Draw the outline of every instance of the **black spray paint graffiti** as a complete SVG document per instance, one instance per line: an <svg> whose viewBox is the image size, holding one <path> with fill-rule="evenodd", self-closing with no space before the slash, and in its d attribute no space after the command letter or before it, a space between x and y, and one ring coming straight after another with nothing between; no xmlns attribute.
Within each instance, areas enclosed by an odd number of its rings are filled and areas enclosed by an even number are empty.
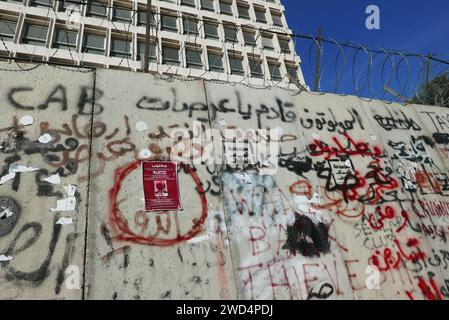
<svg viewBox="0 0 449 320"><path fill-rule="evenodd" d="M358 112L354 109L346 110L350 117L351 118L343 121L337 121L333 112L329 107L329 116L324 112L315 112L315 117L309 118L300 117L300 123L303 128L308 129L316 129L320 131L325 130L328 132L337 132L343 134L354 129L357 123L360 129L364 130L363 122ZM310 113L308 109L304 108L303 110L305 114Z"/></svg>
<svg viewBox="0 0 449 320"><path fill-rule="evenodd" d="M434 139L436 143L441 144L449 144L449 134L445 133L433 133L433 139Z"/></svg>
<svg viewBox="0 0 449 320"><path fill-rule="evenodd" d="M433 147L433 141L425 136L417 137L411 136L409 141L400 141L398 142L390 140L389 139L387 143L395 152L391 158L395 160L404 159L411 162L433 164L433 160L427 152L425 145Z"/></svg>
<svg viewBox="0 0 449 320"><path fill-rule="evenodd" d="M0 237L4 236L10 233L14 228L19 218L21 213L21 209L19 205L13 198L2 196L0 196Z"/></svg>
<svg viewBox="0 0 449 320"><path fill-rule="evenodd" d="M242 116L243 120L251 119L254 113L256 116L258 129L265 129L262 124L264 116L268 120L273 120L278 119L284 123L291 123L295 121L297 117L295 112L292 111L294 107L293 103L284 101L277 97L276 96L273 102L273 106L267 104L261 103L258 107L253 109L253 105L249 104L246 104L246 110L244 110L240 93L236 91L237 104L236 108L228 107L230 103L230 99L223 99L216 103L210 103L210 117L211 121L215 121L217 118L217 113L237 113Z"/></svg>
<svg viewBox="0 0 449 320"><path fill-rule="evenodd" d="M5 277L8 281L17 280L23 280L33 282L38 284L48 277L49 273L49 268L50 262L55 250L56 244L57 244L61 229L61 225L56 223L56 219L55 217L53 233L48 248L48 253L41 265L36 270L29 272L25 272L17 270L11 266L11 262L9 261L2 262L2 265L8 273ZM29 248L38 240L42 233L42 225L36 222L32 222L24 225L11 242L5 254L7 256L15 256ZM27 237L27 239L23 241L18 241L23 237ZM23 243L22 245L17 248L17 243Z"/></svg>
<svg viewBox="0 0 449 320"><path fill-rule="evenodd" d="M78 140L74 138L67 138L63 144L44 144L37 141L32 141L24 136L23 132L19 130L13 131L8 140L1 143L1 154L12 154L4 159L5 165L1 168L0 177L1 178L9 174L10 166L15 163L21 160L21 156L17 154L21 152L26 155L40 154L46 162L50 164L61 160L60 154L67 160L64 167L60 167L50 174L58 173L62 178L76 173L78 168L79 152L77 150L80 144ZM42 180L46 176L50 173L46 169L41 169L36 172L36 182L38 189L37 196L62 197L61 193L53 192L53 185ZM20 183L20 173L16 173L13 179L12 190L18 191ZM77 154L74 159L69 157L69 152L76 152ZM88 148L83 146L82 148Z"/></svg>
<svg viewBox="0 0 449 320"><path fill-rule="evenodd" d="M307 299L308 300L317 299L321 300L329 298L334 293L334 289L332 285L329 283L323 283L320 287L319 291L315 293L313 287L308 294Z"/></svg>
<svg viewBox="0 0 449 320"><path fill-rule="evenodd" d="M295 173L299 176L304 177L304 173L312 171L313 167L313 163L311 158L306 156L302 156L297 153L295 148L294 152L290 154L279 154L278 160L278 164L280 168L285 168L291 172Z"/></svg>
<svg viewBox="0 0 449 320"><path fill-rule="evenodd" d="M318 257L322 254L326 254L330 252L329 226L322 222L315 223L307 217L299 214L295 214L295 221L293 225L287 226L287 240L283 247L285 249L290 250L295 255L297 252L306 257Z"/></svg>
<svg viewBox="0 0 449 320"><path fill-rule="evenodd" d="M61 224L55 224L59 218L56 214L53 220L53 231L48 246L48 251L43 262L35 270L26 272L15 269L13 265L13 261L2 261L0 264L6 271L5 279L8 281L26 281L31 283L36 286L42 283L50 274L51 269L50 265L61 234ZM42 234L43 229L41 224L37 222L31 222L23 225L11 242L4 255L16 257L21 253L31 248L39 239ZM79 233L69 233L66 238L65 251L64 249L63 260L59 268L56 280L55 293L59 294L61 289L61 285L64 280L65 271L73 257L75 248L74 243L77 238L82 235Z"/></svg>
<svg viewBox="0 0 449 320"><path fill-rule="evenodd" d="M395 116L389 109L388 116L384 116L376 114L373 117L381 127L387 131L396 130L411 130L420 131L423 129L411 118L407 117L402 110L399 112L395 111Z"/></svg>
<svg viewBox="0 0 449 320"><path fill-rule="evenodd" d="M170 101L156 97L151 97L145 96L140 99L136 104L137 108L140 109L155 111L165 111L169 110L176 113L188 111L189 115L189 119L193 117L194 112L206 112L207 116L208 109L206 104L200 102L190 103L179 103L182 107L177 109L178 102L176 90L171 88L172 96L172 101ZM198 121L207 123L209 121L208 116L204 118L197 118Z"/></svg>
<svg viewBox="0 0 449 320"><path fill-rule="evenodd" d="M439 115L435 112L426 111L422 111L421 114L426 114L427 116L432 122L437 132L440 132L449 129L449 112L445 115Z"/></svg>
<svg viewBox="0 0 449 320"><path fill-rule="evenodd" d="M24 93L33 91L34 89L30 87L17 87L10 90L7 96L8 102L17 109L24 110L45 110L52 104L56 104L60 106L60 110L65 111L68 109L67 95L67 91L65 87L59 84L47 97L44 102L36 106L25 105L18 102L17 96ZM78 114L83 115L91 115L92 111L92 104L94 109L93 111L94 115L102 114L104 107L97 102L103 95L103 91L97 88L95 90L95 95L94 93L94 89L89 87L83 86L85 87L81 87L81 92L79 97L77 106L78 108ZM94 95L95 97L95 103L94 100Z"/></svg>

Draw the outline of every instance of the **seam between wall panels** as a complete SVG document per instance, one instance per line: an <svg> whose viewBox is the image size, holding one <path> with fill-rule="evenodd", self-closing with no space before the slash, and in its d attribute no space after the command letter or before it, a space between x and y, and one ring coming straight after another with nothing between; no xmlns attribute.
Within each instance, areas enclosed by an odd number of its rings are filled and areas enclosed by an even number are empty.
<svg viewBox="0 0 449 320"><path fill-rule="evenodd" d="M88 293L89 293L88 280L86 280L86 276L88 276L87 268L88 266L88 255L89 251L88 247L89 233L89 217L90 211L91 173L92 161L93 139L93 128L94 118L95 102L96 84L96 80L97 70L95 69L93 73L93 81L92 100L90 120L89 137L89 147L88 170L87 192L86 205L85 203L86 210L85 227L84 248L83 273L82 300L86 300Z"/></svg>
<svg viewBox="0 0 449 320"><path fill-rule="evenodd" d="M226 236L228 240L229 246L229 251L231 262L232 274L234 281L235 295L237 300L239 297L238 283L237 281L236 270L234 266L234 260L233 258L231 242L229 241L230 237L227 224L226 214L224 206L223 183L222 175L223 171L224 165L218 169L218 164L214 163L214 172L220 175L220 186L219 184L220 192L220 204L223 209L224 222L226 226ZM206 80L201 80L203 87L207 107L208 115L208 120L210 129L212 130L212 122L210 114L210 106L208 101L206 84ZM215 156L215 148L216 144L214 140L215 138L213 134L211 137L213 142L213 146L214 154Z"/></svg>

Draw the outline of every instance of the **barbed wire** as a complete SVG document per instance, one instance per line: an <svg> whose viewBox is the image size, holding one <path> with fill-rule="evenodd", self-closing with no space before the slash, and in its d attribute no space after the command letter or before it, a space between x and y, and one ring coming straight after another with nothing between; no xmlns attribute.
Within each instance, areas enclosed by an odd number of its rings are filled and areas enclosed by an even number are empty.
<svg viewBox="0 0 449 320"><path fill-rule="evenodd" d="M192 69L188 68L187 80L181 76L182 62L187 46L179 46L178 55L178 65L169 65L165 75L160 75L159 69L162 64L162 48L157 41L161 22L161 16L167 13L151 11L156 23L150 29L150 38L155 39L156 70L155 74L163 80L178 79L186 81L202 79L218 83L240 84L259 89L269 89L276 87L288 90L295 94L307 89L317 93L330 93L359 96L365 99L380 99L388 102L415 103L426 102L421 92L424 88L434 85L431 80L449 72L449 53L422 54L405 50L395 50L358 44L353 42L340 42L335 39L309 35L274 26L261 28L251 23L236 25L229 22L193 17L178 10L172 17L190 19L197 23L197 33L190 34L188 29L183 31L186 38L184 42L196 50L203 51L195 46L200 44L200 31L206 35L205 24L223 25L234 29L236 36L239 32L250 30L254 36L254 42L251 46L245 42L245 46L251 48L247 58L255 57L262 60L270 56L270 60L282 61L286 59L287 53L281 52L273 59L273 50L267 56L264 47L258 47L257 42L265 33L275 34L293 40L295 49L292 53L295 57L299 55L302 59L300 67L306 83L313 84L308 88L298 81L289 77L288 72L279 81L269 81L263 76L263 84L256 84L251 75L251 69L248 63L240 82L229 82L231 73L225 73L226 80L222 80L208 68L203 68L203 73L199 76L192 76ZM111 32L127 39L126 50L131 54L122 56L118 65L110 65L109 67L119 67L125 63L128 70L132 70L131 63L136 54L132 45L132 34L130 30L137 13L146 11L128 8L132 13L131 22L125 22L115 21L111 14L94 18L101 19L101 26L106 20L112 23ZM231 56L236 51L234 45L239 42L235 38L230 51L226 41L222 41L221 52ZM438 100L441 105L449 105L449 98L443 89ZM68 31L66 30L67 49L76 67L76 63L69 41ZM59 16L54 7L62 1L55 0L54 5L48 6L47 20L51 9L57 18ZM8 52L7 59L11 59L13 55L0 35L1 42ZM87 1L69 1L65 3L80 5L87 5ZM115 7L95 2L106 10ZM262 73L270 73L262 63ZM118 22L125 25L124 30L115 24ZM54 57L60 48L58 47L49 58ZM222 59L223 64L230 65L228 59ZM79 62L80 67L85 67L82 58ZM285 81L292 83L286 89ZM24 59L16 59L16 64ZM30 53L32 63L34 54ZM256 48L260 54L256 55ZM55 67L59 63L52 63Z"/></svg>
<svg viewBox="0 0 449 320"><path fill-rule="evenodd" d="M302 59L301 67L306 83L313 84L311 91L319 93L332 93L358 96L367 99L377 99L389 102L412 103L429 103L420 93L424 90L431 91L437 88L435 83L431 80L443 76L449 75L449 60L445 59L449 54L438 53L423 54L411 51L403 50L403 51L370 46L349 42L339 42L333 39L293 32L292 37L295 41L295 46ZM444 106L449 106L449 87L439 95L448 100L440 100L438 104Z"/></svg>

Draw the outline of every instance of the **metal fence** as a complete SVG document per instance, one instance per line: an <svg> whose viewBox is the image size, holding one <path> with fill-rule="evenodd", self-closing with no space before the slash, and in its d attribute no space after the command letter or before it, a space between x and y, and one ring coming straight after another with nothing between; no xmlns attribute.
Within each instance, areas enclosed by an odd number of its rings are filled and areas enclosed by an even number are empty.
<svg viewBox="0 0 449 320"><path fill-rule="evenodd" d="M351 42L341 42L333 39L296 33L293 36L298 53L302 60L301 66L306 82L312 91L321 93L326 92L359 96L364 98L407 103L429 103L429 96L425 94L431 91L435 94L435 104L442 106L449 106L449 81L441 81L437 80L448 76L449 68L449 54L421 54L409 51L402 51L383 48L366 46Z"/></svg>

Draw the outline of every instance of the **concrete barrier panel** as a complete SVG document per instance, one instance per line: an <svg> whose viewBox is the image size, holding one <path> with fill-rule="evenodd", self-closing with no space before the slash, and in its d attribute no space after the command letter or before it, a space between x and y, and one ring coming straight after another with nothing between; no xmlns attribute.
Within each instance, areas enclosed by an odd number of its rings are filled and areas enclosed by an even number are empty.
<svg viewBox="0 0 449 320"><path fill-rule="evenodd" d="M209 104L212 126L221 131L223 137L227 137L226 133L242 129L252 133L240 148L247 149L250 159L245 163L245 156L239 158L239 146L231 148L226 146L228 162L222 171L223 197L227 226L231 241L231 248L236 276L239 299L311 299L320 298L339 299L351 297L350 287L343 262L334 242L330 238L327 227L331 223L326 210L314 210L314 201L319 201L311 189L317 179L313 172L312 160L308 155L298 123L299 118L291 95L285 90L257 90L242 86L226 86L206 82L206 91ZM257 139L270 141L268 148L272 154L276 151L274 166L272 161L265 161L261 152L257 154L256 161L250 161L255 149L259 151ZM232 146L232 139L226 138L226 143ZM258 136L251 132L259 132Z"/></svg>
<svg viewBox="0 0 449 320"><path fill-rule="evenodd" d="M363 102L364 109L368 112L372 125L377 132L390 161L390 166L400 183L401 188L395 191L397 200L395 202L400 207L403 217L406 217L407 225L398 234L407 234L405 239L407 244L411 240L419 242L419 250L425 256L414 263L405 263L396 269L406 270L409 276L402 286L401 291L405 291L408 296L423 299L427 297L426 291L421 290L425 283L433 282L438 289L444 292L447 270L443 265L432 262L443 257L447 248L447 240L446 236L448 224L449 211L444 212L442 204L447 203L449 181L444 159L442 158L437 145L431 133L427 129L425 123L412 106L404 106L397 104L388 104L378 101ZM427 107L427 110L432 111L439 108ZM390 250L391 245L385 247ZM386 273L392 273L389 269Z"/></svg>
<svg viewBox="0 0 449 320"><path fill-rule="evenodd" d="M82 299L84 259L85 219L88 194L86 180L88 176L89 138L94 73L90 70L76 69L65 70L44 65L16 64L1 63L0 90L0 103L2 114L0 121L0 158L2 167L0 177L0 299Z"/></svg>
<svg viewBox="0 0 449 320"><path fill-rule="evenodd" d="M92 180L88 242L89 246L87 299L227 299L235 297L232 265L222 216L219 184L214 177L214 162L206 167L197 156L201 146L192 140L210 127L203 82L197 81L162 80L151 75L108 70L100 70L97 74L97 87L105 93L95 101L102 106L102 112L95 114L93 126L98 128L98 135L94 132L91 176ZM150 160L173 160L179 162L179 184L183 211L145 212L141 159Z"/></svg>

